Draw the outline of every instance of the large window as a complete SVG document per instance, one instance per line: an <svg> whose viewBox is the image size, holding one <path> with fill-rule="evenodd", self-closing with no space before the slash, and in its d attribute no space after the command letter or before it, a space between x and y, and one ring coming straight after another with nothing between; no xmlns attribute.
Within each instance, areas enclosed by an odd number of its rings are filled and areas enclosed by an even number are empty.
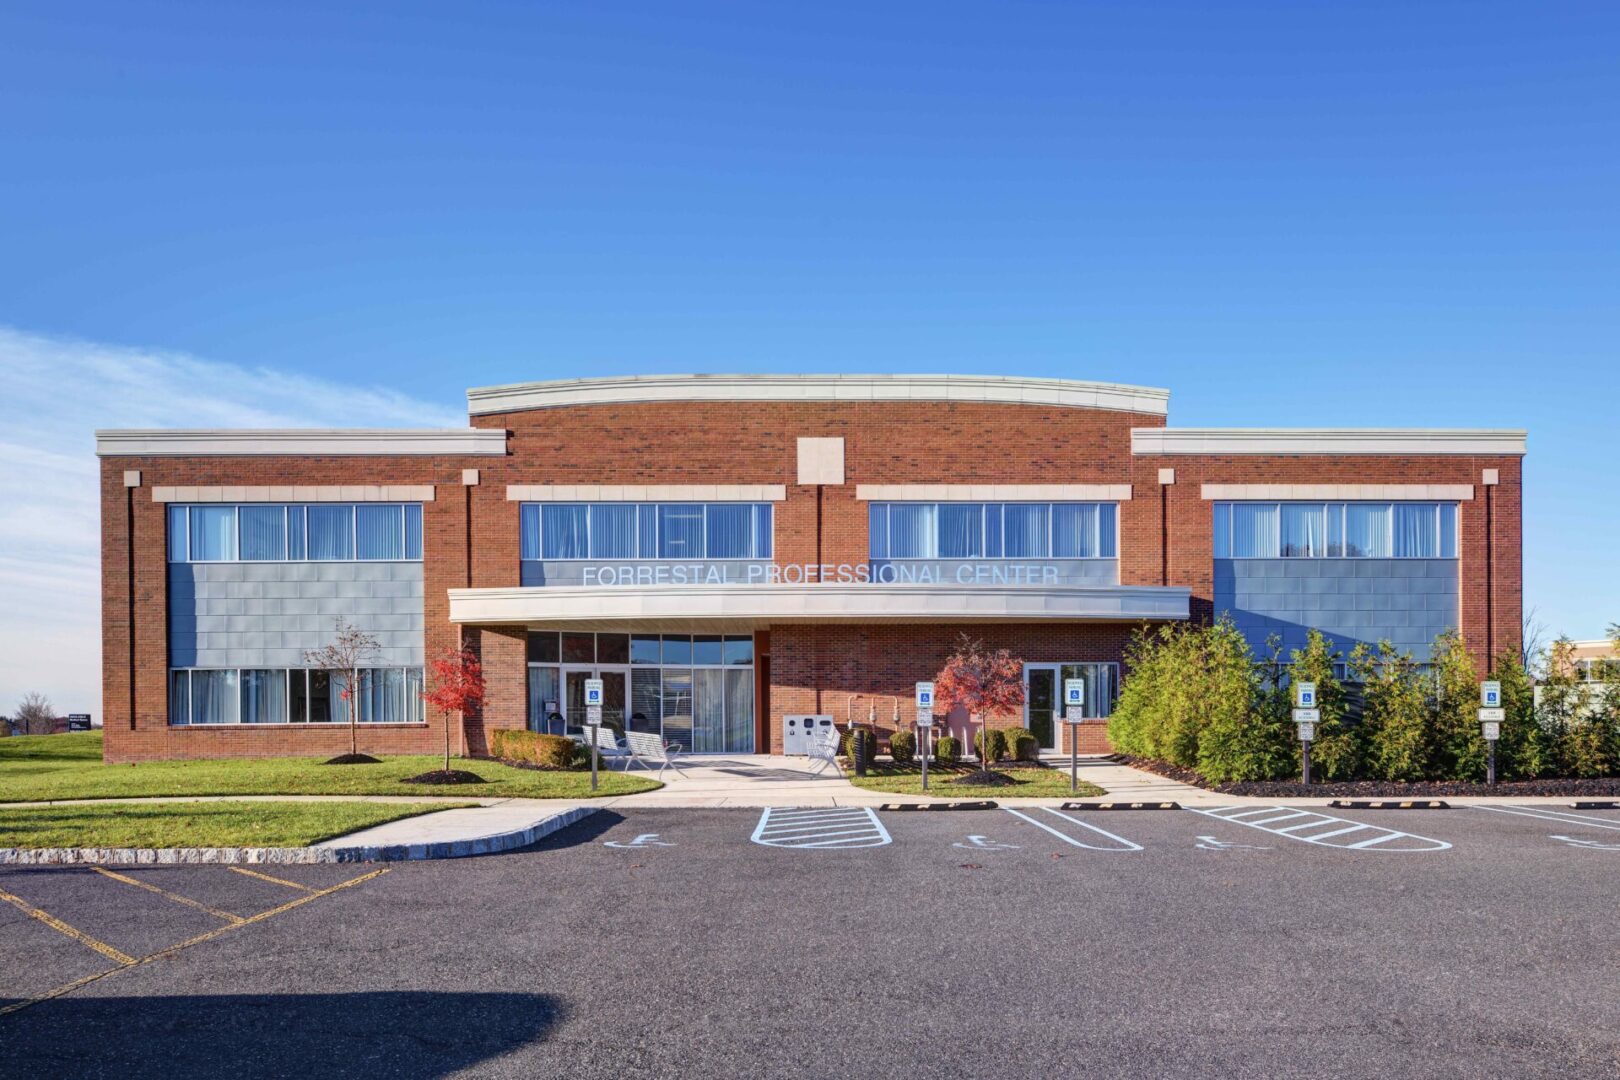
<svg viewBox="0 0 1620 1080"><path fill-rule="evenodd" d="M1117 506L1112 503L871 503L869 510L869 557L880 560L933 559L1056 559L1116 558L1117 552Z"/></svg>
<svg viewBox="0 0 1620 1080"><path fill-rule="evenodd" d="M530 729L560 735L579 728L586 714L574 691L583 678L596 675L605 681L604 725L621 734L625 729L661 735L668 742L695 753L752 753L754 748L754 643L751 635L717 635L533 632L528 635Z"/></svg>
<svg viewBox="0 0 1620 1080"><path fill-rule="evenodd" d="M318 504L168 505L168 549L170 562L325 561L420 561L422 557L422 509L420 504Z"/></svg>
<svg viewBox="0 0 1620 1080"><path fill-rule="evenodd" d="M348 702L343 697L345 678L325 671L299 668L245 669L172 669L170 676L170 723L176 725L348 723ZM358 723L423 723L422 668L361 668L359 674Z"/></svg>
<svg viewBox="0 0 1620 1080"><path fill-rule="evenodd" d="M606 503L588 504L540 503L522 505L520 513L520 557L524 560L560 561L583 560L735 560L772 558L773 509L770 503Z"/></svg>
<svg viewBox="0 0 1620 1080"><path fill-rule="evenodd" d="M1400 502L1390 503L1221 503L1214 503L1214 556L1220 558L1457 558L1457 508L1455 503Z"/></svg>

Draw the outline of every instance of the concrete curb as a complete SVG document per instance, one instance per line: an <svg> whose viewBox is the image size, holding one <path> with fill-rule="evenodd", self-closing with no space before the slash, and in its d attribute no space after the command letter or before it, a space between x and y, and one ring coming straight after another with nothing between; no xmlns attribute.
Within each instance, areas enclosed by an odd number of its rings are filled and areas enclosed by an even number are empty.
<svg viewBox="0 0 1620 1080"><path fill-rule="evenodd" d="M1335 799L1328 803L1329 808L1348 809L1379 810L1451 809L1450 805L1443 800L1363 800Z"/></svg>
<svg viewBox="0 0 1620 1080"><path fill-rule="evenodd" d="M1146 801L1142 802L1065 802L1058 809L1067 810L1090 811L1155 810L1167 810L1180 809L1181 805L1174 801Z"/></svg>
<svg viewBox="0 0 1620 1080"><path fill-rule="evenodd" d="M80 848L0 849L0 865L161 865L302 864L411 861L494 854L527 846L594 813L597 807L575 807L552 815L522 829L464 840L380 847L370 846L319 846L288 848L245 847L147 849L133 848Z"/></svg>
<svg viewBox="0 0 1620 1080"><path fill-rule="evenodd" d="M867 808L876 810L892 812L901 811L979 811L999 808L995 801L982 800L977 801L925 803L898 803L880 804Z"/></svg>

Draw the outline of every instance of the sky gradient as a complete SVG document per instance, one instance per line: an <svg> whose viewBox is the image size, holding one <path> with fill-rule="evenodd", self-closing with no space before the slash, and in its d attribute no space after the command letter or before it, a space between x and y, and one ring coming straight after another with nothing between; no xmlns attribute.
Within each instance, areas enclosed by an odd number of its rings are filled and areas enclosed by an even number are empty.
<svg viewBox="0 0 1620 1080"><path fill-rule="evenodd" d="M361 426L458 415L465 386L604 373L675 371L948 371L1099 379L1171 387L1171 424L1528 427L1526 474L1526 601L1554 631L1593 638L1620 615L1620 497L1614 433L1620 366L1620 6L1612 3L1165 3L843 4L44 4L0 7L0 327L0 395L8 402L5 471L42 453L93 478L93 427L221 423L238 416ZM23 539L75 517L76 487L9 479L0 493L29 507L0 523L0 649L36 638L20 613L60 604ZM0 709L47 670L59 706L98 713L97 666L64 644L96 622L77 600L71 631L0 669ZM98 377L111 356L131 360L131 380Z"/></svg>

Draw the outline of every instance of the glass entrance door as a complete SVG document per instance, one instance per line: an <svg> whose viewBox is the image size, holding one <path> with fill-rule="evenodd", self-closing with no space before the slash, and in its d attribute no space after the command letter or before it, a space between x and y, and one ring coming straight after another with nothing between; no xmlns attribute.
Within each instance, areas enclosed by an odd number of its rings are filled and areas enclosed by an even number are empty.
<svg viewBox="0 0 1620 1080"><path fill-rule="evenodd" d="M625 729L625 710L629 669L625 667L563 667L566 723L570 729L584 729L587 717L585 703L585 681L594 677L603 679L603 702L602 725L612 729L617 736L622 736Z"/></svg>
<svg viewBox="0 0 1620 1080"><path fill-rule="evenodd" d="M1058 664L1029 664L1024 666L1026 726L1035 737L1042 751L1058 749L1057 734L1061 718L1059 714Z"/></svg>

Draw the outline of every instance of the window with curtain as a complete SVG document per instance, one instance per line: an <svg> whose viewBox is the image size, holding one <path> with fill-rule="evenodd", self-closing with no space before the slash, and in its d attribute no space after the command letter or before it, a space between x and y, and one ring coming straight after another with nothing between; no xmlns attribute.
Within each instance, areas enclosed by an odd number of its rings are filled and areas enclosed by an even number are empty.
<svg viewBox="0 0 1620 1080"><path fill-rule="evenodd" d="M194 562L213 561L234 561L238 556L236 538L236 508L232 506L192 506L189 515L190 536L189 541L189 560Z"/></svg>
<svg viewBox="0 0 1620 1080"><path fill-rule="evenodd" d="M422 509L420 504L332 504L170 505L167 512L169 561L174 562L234 561L414 561L422 558Z"/></svg>
<svg viewBox="0 0 1620 1080"><path fill-rule="evenodd" d="M1457 505L1450 503L1389 502L1345 502L1341 503L1216 503L1213 510L1213 550L1215 558L1457 558Z"/></svg>
<svg viewBox="0 0 1620 1080"><path fill-rule="evenodd" d="M520 558L524 560L628 560L767 559L772 555L773 510L770 503L676 503L524 504L520 509Z"/></svg>
<svg viewBox="0 0 1620 1080"><path fill-rule="evenodd" d="M345 679L325 671L302 668L265 669L171 669L170 677L169 724L224 724L348 723L348 705L340 698ZM358 705L360 722L423 722L424 711L422 705L423 671L413 668L362 668Z"/></svg>
<svg viewBox="0 0 1620 1080"><path fill-rule="evenodd" d="M869 508L869 554L872 559L966 559L1117 558L1117 506L1109 503L872 503Z"/></svg>
<svg viewBox="0 0 1620 1080"><path fill-rule="evenodd" d="M190 724L233 724L239 721L237 670L199 670L190 671Z"/></svg>
<svg viewBox="0 0 1620 1080"><path fill-rule="evenodd" d="M288 721L286 693L288 673L286 669L245 669L240 671L239 679L241 696L240 713L242 723L284 723Z"/></svg>

